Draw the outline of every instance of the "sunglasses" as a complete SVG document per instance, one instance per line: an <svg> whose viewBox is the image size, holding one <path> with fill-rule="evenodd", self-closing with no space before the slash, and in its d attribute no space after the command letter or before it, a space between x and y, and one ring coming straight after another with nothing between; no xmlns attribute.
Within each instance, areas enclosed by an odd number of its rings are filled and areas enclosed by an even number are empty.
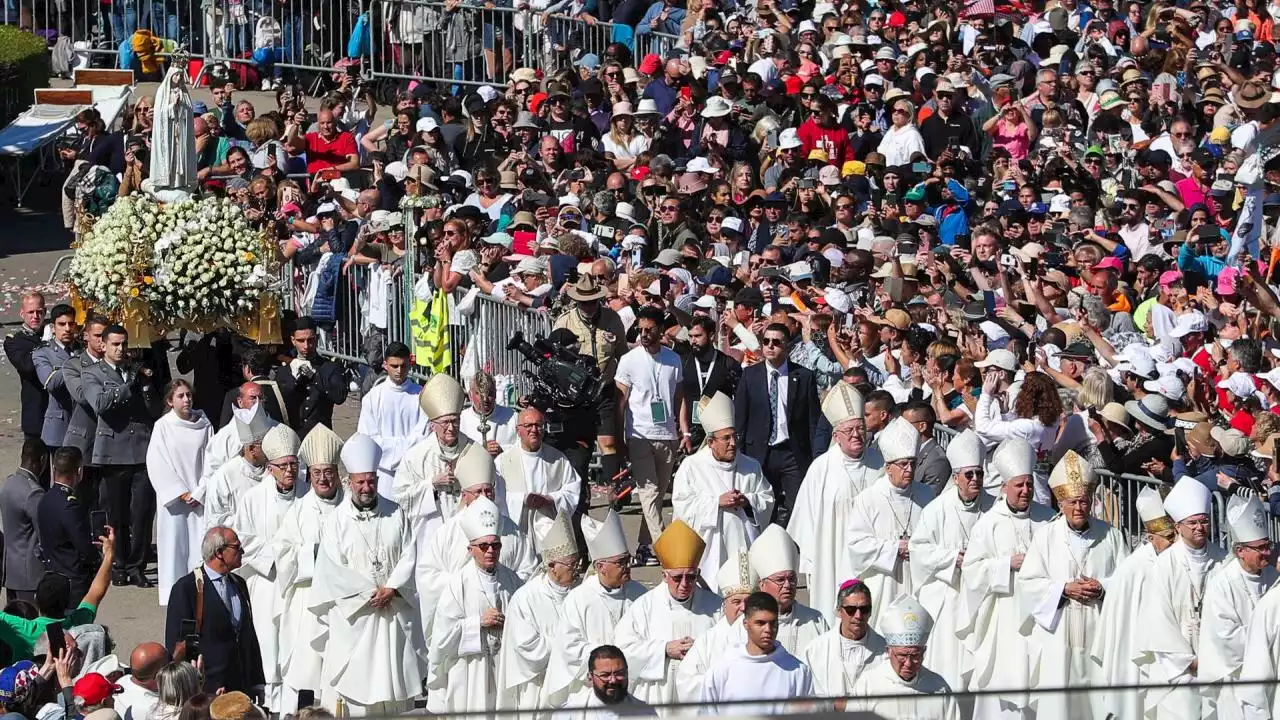
<svg viewBox="0 0 1280 720"><path fill-rule="evenodd" d="M765 338L760 342L764 346L772 346L781 347L785 345L785 341L781 339L777 338Z"/></svg>
<svg viewBox="0 0 1280 720"><path fill-rule="evenodd" d="M961 475L967 479L983 479L985 475L984 471L980 469L965 470Z"/></svg>
<svg viewBox="0 0 1280 720"><path fill-rule="evenodd" d="M678 585L683 584L692 584L697 578L697 573L680 573L678 574L670 574L666 575L667 578Z"/></svg>
<svg viewBox="0 0 1280 720"><path fill-rule="evenodd" d="M850 616L861 615L865 616L871 614L872 607L869 603L865 605L842 605L841 610Z"/></svg>
<svg viewBox="0 0 1280 720"><path fill-rule="evenodd" d="M491 542L486 542L472 543L472 547L476 548L484 552L488 552L501 549L502 545L501 541L495 541Z"/></svg>
<svg viewBox="0 0 1280 720"><path fill-rule="evenodd" d="M678 206L670 205L664 205L659 209L663 212L676 212L680 209Z"/></svg>

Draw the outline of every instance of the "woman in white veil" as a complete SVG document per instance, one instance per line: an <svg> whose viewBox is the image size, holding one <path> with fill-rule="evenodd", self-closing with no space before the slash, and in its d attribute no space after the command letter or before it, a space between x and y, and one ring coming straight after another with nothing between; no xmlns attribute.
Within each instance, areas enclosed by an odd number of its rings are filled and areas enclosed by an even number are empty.
<svg viewBox="0 0 1280 720"><path fill-rule="evenodd" d="M186 61L175 59L157 91L155 104L150 167L150 177L156 191L177 190L189 192L195 190L197 178L197 157L194 133L194 119L192 101L186 78Z"/></svg>

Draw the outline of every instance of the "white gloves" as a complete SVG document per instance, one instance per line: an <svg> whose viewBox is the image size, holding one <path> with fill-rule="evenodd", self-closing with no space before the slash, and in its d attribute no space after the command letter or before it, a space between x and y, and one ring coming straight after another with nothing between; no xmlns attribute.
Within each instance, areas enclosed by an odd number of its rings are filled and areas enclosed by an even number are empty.
<svg viewBox="0 0 1280 720"><path fill-rule="evenodd" d="M298 378L314 377L315 370L310 361L303 358L294 358L289 365L291 371L294 376Z"/></svg>

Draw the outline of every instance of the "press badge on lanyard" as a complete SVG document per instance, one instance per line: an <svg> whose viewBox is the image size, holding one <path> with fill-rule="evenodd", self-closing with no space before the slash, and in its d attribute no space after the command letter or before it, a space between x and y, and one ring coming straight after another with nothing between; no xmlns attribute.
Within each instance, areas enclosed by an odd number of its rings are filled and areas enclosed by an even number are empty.
<svg viewBox="0 0 1280 720"><path fill-rule="evenodd" d="M668 411L663 400L659 399L650 402L651 417L653 424L658 425L665 424L668 420ZM660 397L662 385L662 364L659 360L653 359L653 382L654 392Z"/></svg>

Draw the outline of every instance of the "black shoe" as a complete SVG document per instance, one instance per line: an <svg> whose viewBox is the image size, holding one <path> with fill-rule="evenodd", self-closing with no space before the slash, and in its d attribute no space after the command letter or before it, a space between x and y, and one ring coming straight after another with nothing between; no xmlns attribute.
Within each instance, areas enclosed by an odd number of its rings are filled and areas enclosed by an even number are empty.
<svg viewBox="0 0 1280 720"><path fill-rule="evenodd" d="M129 576L123 571L113 570L111 584L116 587L122 587L130 584Z"/></svg>
<svg viewBox="0 0 1280 720"><path fill-rule="evenodd" d="M154 584L147 578L143 572L139 571L133 571L129 576L130 583L136 587L144 589L149 589L154 587Z"/></svg>

